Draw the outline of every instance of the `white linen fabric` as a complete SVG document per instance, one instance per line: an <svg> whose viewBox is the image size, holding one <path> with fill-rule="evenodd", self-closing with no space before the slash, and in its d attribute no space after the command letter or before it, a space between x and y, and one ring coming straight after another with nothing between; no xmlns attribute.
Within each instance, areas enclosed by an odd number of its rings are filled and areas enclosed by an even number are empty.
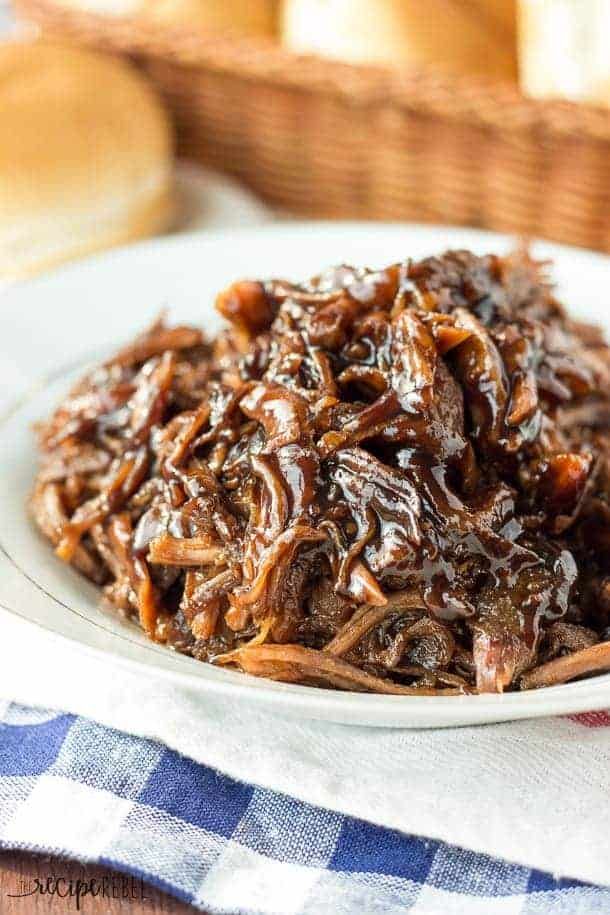
<svg viewBox="0 0 610 915"><path fill-rule="evenodd" d="M193 759L240 780L291 795L297 799L389 827L443 841L558 875L610 886L610 788L610 715L603 713L455 729L415 731L359 728L278 717L249 705L192 692L99 659L4 612L0 617L0 696L24 704L73 712L134 735L155 739Z"/></svg>

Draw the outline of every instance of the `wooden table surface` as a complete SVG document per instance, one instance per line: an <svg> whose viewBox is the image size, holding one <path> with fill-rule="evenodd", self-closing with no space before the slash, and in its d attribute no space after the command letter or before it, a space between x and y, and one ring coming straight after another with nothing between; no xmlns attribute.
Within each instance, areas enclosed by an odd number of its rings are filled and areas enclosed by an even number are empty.
<svg viewBox="0 0 610 915"><path fill-rule="evenodd" d="M174 899L139 881L130 882L130 877L123 882L124 876L105 869L49 857L32 855L19 852L0 851L0 915L62 915L73 912L85 915L177 915L192 915L200 910ZM46 886L48 878L65 878L57 884L61 892L65 893L71 879L76 886L76 881L98 881L94 886L105 886L107 895L94 897L86 895L80 899L80 910L77 909L76 898L42 894L37 889L38 882Z"/></svg>

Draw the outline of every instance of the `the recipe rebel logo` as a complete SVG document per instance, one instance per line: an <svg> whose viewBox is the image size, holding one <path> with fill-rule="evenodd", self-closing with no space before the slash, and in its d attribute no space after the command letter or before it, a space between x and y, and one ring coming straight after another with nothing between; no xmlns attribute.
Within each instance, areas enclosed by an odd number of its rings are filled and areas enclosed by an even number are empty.
<svg viewBox="0 0 610 915"><path fill-rule="evenodd" d="M147 901L146 887L142 879L114 873L90 878L70 878L53 874L46 877L36 877L27 879L19 878L17 892L8 892L7 896L13 898L24 898L38 895L64 899L71 903L77 911L83 911L83 904L87 898L101 898L119 900L123 902L140 901Z"/></svg>

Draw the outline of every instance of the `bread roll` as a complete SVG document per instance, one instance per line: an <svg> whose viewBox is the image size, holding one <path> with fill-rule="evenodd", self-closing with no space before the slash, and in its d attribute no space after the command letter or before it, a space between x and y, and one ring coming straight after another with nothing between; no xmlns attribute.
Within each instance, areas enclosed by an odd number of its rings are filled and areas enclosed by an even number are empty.
<svg viewBox="0 0 610 915"><path fill-rule="evenodd" d="M273 35L276 29L276 0L59 0L60 5L111 16L134 17L164 25L187 27L190 32L230 32L237 35Z"/></svg>
<svg viewBox="0 0 610 915"><path fill-rule="evenodd" d="M0 276L21 276L70 258L150 234L167 227L173 215L172 158L172 136L168 119L158 99L141 76L127 64L91 52L45 42L0 44Z"/></svg>
<svg viewBox="0 0 610 915"><path fill-rule="evenodd" d="M188 26L191 31L207 31L230 32L237 35L272 35L275 31L274 3L270 0L145 0L140 10L140 15L160 23Z"/></svg>
<svg viewBox="0 0 610 915"><path fill-rule="evenodd" d="M454 73L474 73L515 80L517 75L516 54L516 21L515 0L426 0L284 0L282 19L283 40L288 47L301 52L313 52L354 62L382 62L419 66L428 65Z"/></svg>
<svg viewBox="0 0 610 915"><path fill-rule="evenodd" d="M521 85L527 94L537 97L561 97L574 100L610 104L610 0L520 0L519 15L519 56Z"/></svg>

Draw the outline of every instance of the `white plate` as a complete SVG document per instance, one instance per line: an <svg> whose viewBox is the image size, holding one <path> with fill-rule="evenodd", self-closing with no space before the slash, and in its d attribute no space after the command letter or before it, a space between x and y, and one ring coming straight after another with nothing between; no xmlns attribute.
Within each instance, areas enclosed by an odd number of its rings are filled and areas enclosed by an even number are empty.
<svg viewBox="0 0 610 915"><path fill-rule="evenodd" d="M248 190L236 181L216 172L193 163L183 161L178 163L176 170L176 181L178 197L178 219L173 231L182 233L205 229L214 229L239 226L243 228L260 224L272 219L272 211L264 205Z"/></svg>
<svg viewBox="0 0 610 915"><path fill-rule="evenodd" d="M289 223L237 231L217 231L148 242L122 250L116 250L8 290L0 299L0 397L14 404L4 411L0 427L0 605L54 633L120 662L146 670L150 678L169 677L198 690L239 696L285 713L351 724L412 727L472 724L610 707L610 675L534 692L489 696L422 698L353 694L270 682L194 661L148 642L136 627L98 609L98 590L58 560L27 519L25 505L37 465L31 423L46 415L85 365L147 324L159 309L169 305L171 319L196 322L212 333L219 323L211 307L215 292L237 277L280 275L302 279L333 263L344 262L382 266L407 256L419 257L451 247L467 247L477 251L508 251L511 242L499 236L467 230L416 226L351 224ZM608 323L609 258L583 251L539 244L535 253L555 259L560 292L574 315Z"/></svg>

